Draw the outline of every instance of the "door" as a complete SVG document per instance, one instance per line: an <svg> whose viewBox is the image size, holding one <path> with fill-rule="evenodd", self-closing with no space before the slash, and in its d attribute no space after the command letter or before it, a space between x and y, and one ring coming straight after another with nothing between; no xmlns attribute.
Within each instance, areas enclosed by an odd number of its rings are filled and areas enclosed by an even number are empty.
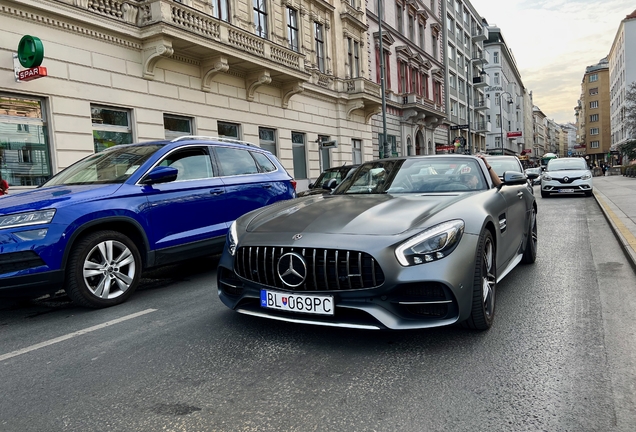
<svg viewBox="0 0 636 432"><path fill-rule="evenodd" d="M502 233L503 247L504 256L502 262L500 254L500 264L503 266L508 264L517 254L522 243L524 234L527 228L526 213L526 206L528 197L524 195L531 193L525 185L505 185L501 187L500 192L503 196L506 202L505 229Z"/></svg>

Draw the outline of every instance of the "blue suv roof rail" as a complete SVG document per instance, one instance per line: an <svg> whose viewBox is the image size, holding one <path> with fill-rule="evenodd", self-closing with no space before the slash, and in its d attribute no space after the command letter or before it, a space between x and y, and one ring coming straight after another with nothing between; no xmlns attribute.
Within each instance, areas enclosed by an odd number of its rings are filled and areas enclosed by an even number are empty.
<svg viewBox="0 0 636 432"><path fill-rule="evenodd" d="M180 136L170 141L175 142L186 140L204 140L225 142L232 143L241 144L255 147L259 147L253 143L236 139L235 138L221 137L204 136L194 135L188 135L184 136Z"/></svg>

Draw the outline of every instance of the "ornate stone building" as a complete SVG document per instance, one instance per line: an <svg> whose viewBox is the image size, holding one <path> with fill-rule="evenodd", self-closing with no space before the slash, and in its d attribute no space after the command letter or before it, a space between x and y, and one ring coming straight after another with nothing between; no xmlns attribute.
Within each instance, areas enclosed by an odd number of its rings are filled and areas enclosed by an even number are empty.
<svg viewBox="0 0 636 432"><path fill-rule="evenodd" d="M196 0L0 0L0 130L12 131L1 136L2 173L15 188L41 184L46 178L81 158L114 144L170 138L186 134L236 137L273 150L302 188L325 167L373 158L371 119L381 105L379 85L369 79L366 10L355 3L317 0L215 0L211 2ZM48 76L28 82L16 82L14 69L22 69L13 56L23 35L37 36L43 43ZM337 140L339 147L319 153L319 140Z"/></svg>

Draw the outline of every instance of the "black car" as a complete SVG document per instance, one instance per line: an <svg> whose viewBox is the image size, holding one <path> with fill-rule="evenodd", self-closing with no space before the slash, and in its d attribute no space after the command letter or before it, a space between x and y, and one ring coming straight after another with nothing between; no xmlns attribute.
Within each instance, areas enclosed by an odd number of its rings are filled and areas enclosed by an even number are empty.
<svg viewBox="0 0 636 432"><path fill-rule="evenodd" d="M329 168L322 172L316 181L309 184L309 189L298 193L297 196L299 197L311 195L326 194L331 193L332 190L346 178L347 174L357 167L359 165L341 165L343 166Z"/></svg>

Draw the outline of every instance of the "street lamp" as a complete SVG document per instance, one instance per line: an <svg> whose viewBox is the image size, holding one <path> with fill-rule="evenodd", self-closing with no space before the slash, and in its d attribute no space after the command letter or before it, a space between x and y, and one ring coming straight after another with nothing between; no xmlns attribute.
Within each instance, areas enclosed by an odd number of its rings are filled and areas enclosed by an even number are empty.
<svg viewBox="0 0 636 432"><path fill-rule="evenodd" d="M482 58L476 57L467 60L466 74L467 86L467 98L468 134L468 147L467 154L471 154L472 147L471 130L471 117L470 100L470 96L473 90L472 64L473 61L478 60L483 60ZM484 75L486 73L483 69L480 71L480 75Z"/></svg>
<svg viewBox="0 0 636 432"><path fill-rule="evenodd" d="M500 116L500 124L501 146L501 154L504 155L504 147L503 126L502 104L501 98L504 94L508 95L510 99L506 102L509 104L513 103L512 99L512 95L508 92L507 91L503 91L499 96Z"/></svg>

